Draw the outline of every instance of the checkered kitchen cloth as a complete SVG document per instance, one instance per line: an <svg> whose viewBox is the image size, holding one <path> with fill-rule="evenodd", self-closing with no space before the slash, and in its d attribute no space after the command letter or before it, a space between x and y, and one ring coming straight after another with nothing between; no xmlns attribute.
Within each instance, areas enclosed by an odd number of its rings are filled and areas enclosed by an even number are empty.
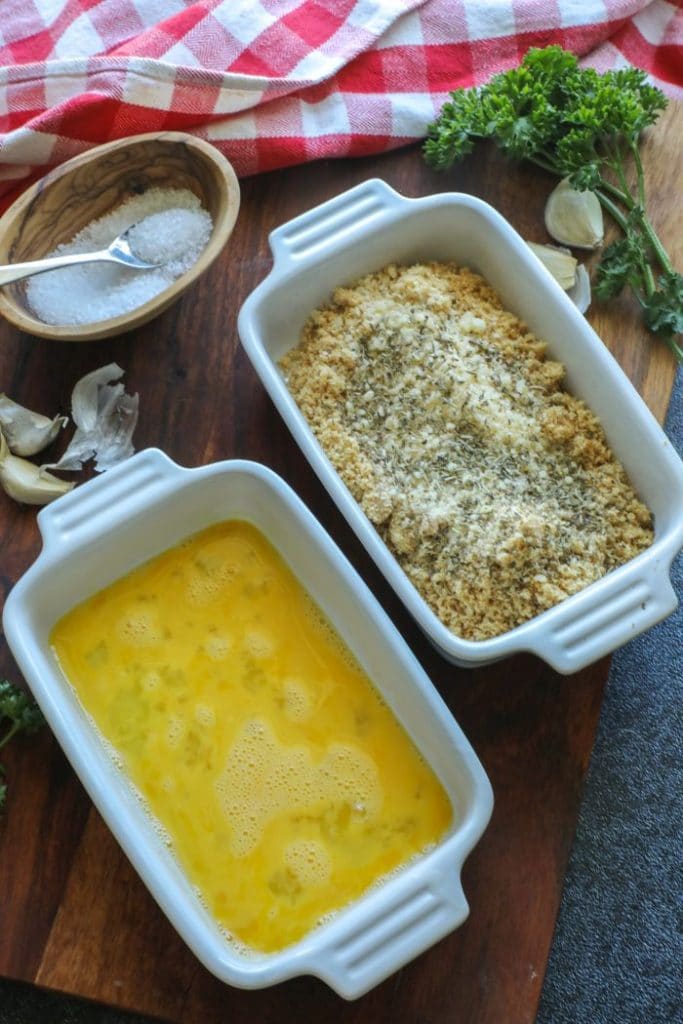
<svg viewBox="0 0 683 1024"><path fill-rule="evenodd" d="M241 176L317 158L372 154L421 138L453 88L484 82L494 73L517 64L528 47L560 43L600 70L627 64L640 65L669 96L683 98L683 0L300 0L0 0L0 206L5 205L35 176L96 144L146 131L185 130L216 144Z"/></svg>

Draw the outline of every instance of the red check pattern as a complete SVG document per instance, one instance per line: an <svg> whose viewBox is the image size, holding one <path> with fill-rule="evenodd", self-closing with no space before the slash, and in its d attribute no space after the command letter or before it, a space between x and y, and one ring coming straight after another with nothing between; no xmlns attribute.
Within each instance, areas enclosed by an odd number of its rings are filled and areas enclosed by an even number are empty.
<svg viewBox="0 0 683 1024"><path fill-rule="evenodd" d="M0 207L46 169L96 144L144 131L185 130L211 141L230 159L241 176L313 159L375 153L421 138L452 89L484 82L494 73L516 65L529 47L559 43L599 70L630 64L642 67L669 96L683 98L683 0L288 0L1 0L0 19Z"/></svg>

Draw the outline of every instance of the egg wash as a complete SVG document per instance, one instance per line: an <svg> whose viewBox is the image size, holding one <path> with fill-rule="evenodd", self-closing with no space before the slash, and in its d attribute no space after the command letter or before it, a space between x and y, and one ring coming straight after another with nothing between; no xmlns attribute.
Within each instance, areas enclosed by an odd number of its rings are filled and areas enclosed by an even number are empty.
<svg viewBox="0 0 683 1024"><path fill-rule="evenodd" d="M53 629L50 642L67 680L168 838L173 852L205 905L224 932L253 951L270 952L285 948L379 881L440 840L452 823L452 809L446 792L355 659L270 543L252 524L234 520L213 525L131 572L70 611Z"/></svg>

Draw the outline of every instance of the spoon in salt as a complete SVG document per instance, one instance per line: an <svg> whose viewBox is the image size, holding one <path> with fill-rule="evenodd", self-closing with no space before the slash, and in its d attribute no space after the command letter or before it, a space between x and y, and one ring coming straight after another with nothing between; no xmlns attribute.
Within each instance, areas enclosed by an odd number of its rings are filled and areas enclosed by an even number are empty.
<svg viewBox="0 0 683 1024"><path fill-rule="evenodd" d="M33 261L0 266L0 286L40 273L78 264L103 261L116 263L134 269L154 269L162 264L142 260L132 252L128 239L128 235L136 225L133 224L115 238L106 249L92 252L50 257Z"/></svg>

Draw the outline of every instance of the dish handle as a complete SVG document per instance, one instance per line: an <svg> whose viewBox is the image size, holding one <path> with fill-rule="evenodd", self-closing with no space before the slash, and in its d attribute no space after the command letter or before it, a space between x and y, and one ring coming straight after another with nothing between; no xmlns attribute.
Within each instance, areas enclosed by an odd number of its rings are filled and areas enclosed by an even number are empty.
<svg viewBox="0 0 683 1024"><path fill-rule="evenodd" d="M410 201L396 192L382 179L376 178L366 181L340 194L304 213L271 232L269 241L275 265L283 269L289 266L302 264L312 257L318 258L340 238L349 234L368 233L374 230L380 222L389 218L390 214Z"/></svg>
<svg viewBox="0 0 683 1024"><path fill-rule="evenodd" d="M135 515L152 500L164 494L177 484L178 477L188 472L174 462L159 449L149 448L138 453L99 476L81 485L42 509L37 518L45 550L57 548L62 551L76 542L80 545L85 541L101 537Z"/></svg>
<svg viewBox="0 0 683 1024"><path fill-rule="evenodd" d="M615 650L669 615L677 606L678 600L669 577L670 564L673 556L660 553L658 557L635 560L614 575L605 577L594 586L577 595L571 604L557 606L544 622L530 632L524 647L541 657L560 673L573 673Z"/></svg>
<svg viewBox="0 0 683 1024"><path fill-rule="evenodd" d="M350 916L348 926L334 930L334 939L325 943L320 936L309 961L299 964L306 972L318 977L346 999L358 998L459 926L468 917L469 907L462 888L459 869L452 862L439 865L421 877L396 876L386 890L379 889L371 895L365 906L358 906Z"/></svg>

